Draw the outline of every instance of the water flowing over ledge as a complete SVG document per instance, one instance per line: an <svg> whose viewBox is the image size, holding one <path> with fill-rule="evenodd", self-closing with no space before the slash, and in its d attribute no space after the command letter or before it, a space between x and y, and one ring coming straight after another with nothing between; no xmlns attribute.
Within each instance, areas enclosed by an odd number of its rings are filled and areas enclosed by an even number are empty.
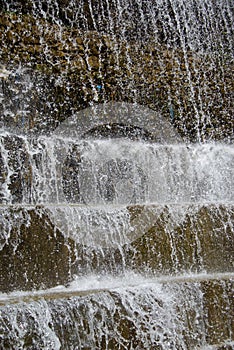
<svg viewBox="0 0 234 350"><path fill-rule="evenodd" d="M233 89L233 0L136 0L88 0L22 1L0 0L0 191L0 350L108 350L230 350L234 349L233 326L234 208Z"/></svg>
<svg viewBox="0 0 234 350"><path fill-rule="evenodd" d="M148 277L137 274L129 270L122 275L114 277L111 275L104 276L90 275L83 277L77 277L66 287L61 285L46 290L24 291L16 291L9 293L0 293L0 305L2 306L12 304L16 304L25 302L29 303L34 301L59 299L83 296L90 295L103 292L123 290L134 288L141 288L145 286L158 285L160 289L161 284L185 283L213 281L219 281L219 280L232 282L234 278L234 273L214 273L210 274L205 272L197 274L169 275L154 277Z"/></svg>
<svg viewBox="0 0 234 350"><path fill-rule="evenodd" d="M111 348L117 348L121 346L132 349L160 349L163 345L163 349L187 349L218 344L221 345L225 333L226 345L231 344L231 315L224 310L232 308L232 295L233 281L225 275L214 278L210 276L187 277L159 281L155 283L144 278L129 275L135 278L134 286L129 284L112 287L109 291L101 289L97 292L81 293L77 295L69 292L66 299L59 299L62 295L57 292L58 300L55 293L33 300L22 301L18 304L7 305L1 309L1 315L5 326L1 328L5 336L2 343L4 347L19 346L22 342L28 346L35 342L45 349L80 348L85 344L91 348L102 348L107 345ZM116 283L111 277L111 283L107 280L107 285ZM88 283L93 283L91 278ZM124 277L121 283L125 282ZM37 328L36 336L34 333Z"/></svg>
<svg viewBox="0 0 234 350"><path fill-rule="evenodd" d="M190 145L180 144L152 144L140 141L134 142L123 139L101 140L81 140L52 137L42 137L37 140L3 132L0 141L1 151L0 155L2 176L1 199L2 203L44 204L49 203L82 203L88 205L153 203L200 202L233 201L233 162L234 154L232 145L210 143Z"/></svg>

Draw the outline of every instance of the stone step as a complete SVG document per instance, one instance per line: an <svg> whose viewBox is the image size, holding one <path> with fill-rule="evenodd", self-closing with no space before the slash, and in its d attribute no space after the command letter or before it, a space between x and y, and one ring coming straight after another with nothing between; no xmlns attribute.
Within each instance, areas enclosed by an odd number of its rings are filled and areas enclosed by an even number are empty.
<svg viewBox="0 0 234 350"><path fill-rule="evenodd" d="M178 274L188 271L194 272L203 271L220 273L233 271L233 234L233 206L220 204L206 205L185 205L177 206L169 205L161 206L154 204L148 205L106 209L77 206L37 207L1 206L0 273L1 277L0 290L5 293L16 289L24 290L48 288L61 284L68 284L76 275L101 274L116 274L131 270L152 273L158 275Z"/></svg>
<svg viewBox="0 0 234 350"><path fill-rule="evenodd" d="M153 205L145 206L137 206L129 208L132 216L132 220L134 229L132 233L135 238L130 245L128 253L126 252L127 260L131 267L134 268L145 264L149 269L163 273L176 273L180 271L187 270L197 271L202 270L217 272L233 271L234 263L234 230L233 225L234 213L232 204L191 204L184 205L179 204L177 205L165 205L164 210L157 215L158 207Z"/></svg>
<svg viewBox="0 0 234 350"><path fill-rule="evenodd" d="M0 131L0 204L39 203L58 203L96 205L134 205L154 202L158 203L179 202L206 202L217 201L233 202L233 168L234 156L233 149L230 145L212 144L201 145L171 144L163 143L131 142L125 138L81 140L81 130L88 130L92 127L91 118L94 112L102 114L102 109L92 110L88 110L62 124L51 137L39 137L37 140ZM153 118L153 122L157 127L157 131L162 134L159 122ZM83 119L89 124L85 127L81 122ZM72 130L80 133L69 135ZM111 125L107 124L107 130L111 130ZM151 125L146 117L146 112L145 119L147 124ZM130 119L129 115L120 118ZM99 120L102 126L105 120ZM136 118L135 108L132 112ZM89 111L91 119L88 123Z"/></svg>
<svg viewBox="0 0 234 350"><path fill-rule="evenodd" d="M40 348L57 349L124 349L128 348L153 350L166 349L233 349L233 316L232 318L234 278L233 274L219 274L217 275L201 275L185 276L166 279L148 279L138 275L126 276L122 280L122 284L110 288L110 280L103 279L100 284L104 288L93 290L78 290L70 289L44 291L40 294L11 295L1 305L1 323L2 335L0 339L0 349L14 349L22 347L29 349L35 344L40 344Z"/></svg>

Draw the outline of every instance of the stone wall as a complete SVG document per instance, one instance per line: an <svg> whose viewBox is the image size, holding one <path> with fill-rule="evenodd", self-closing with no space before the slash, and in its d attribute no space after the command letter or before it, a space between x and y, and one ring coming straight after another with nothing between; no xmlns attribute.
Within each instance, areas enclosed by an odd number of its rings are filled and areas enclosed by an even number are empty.
<svg viewBox="0 0 234 350"><path fill-rule="evenodd" d="M136 102L161 112L164 118L171 120L181 135L191 140L202 139L222 139L232 137L233 123L233 93L234 89L232 76L233 64L229 54L220 49L220 52L207 52L199 53L176 46L170 48L162 42L146 40L145 43L123 40L117 36L103 34L96 31L84 31L76 28L53 23L44 19L25 14L2 12L0 20L0 39L2 44L0 61L2 65L0 69L1 85L0 90L5 106L10 101L13 112L11 116L1 107L1 120L3 125L22 124L24 119L24 129L42 132L54 129L57 125L75 112L94 104L112 101ZM24 94L19 95L13 85L19 86L19 80ZM21 108L16 104L21 97ZM22 110L27 111L23 116ZM27 89L29 82L31 87Z"/></svg>

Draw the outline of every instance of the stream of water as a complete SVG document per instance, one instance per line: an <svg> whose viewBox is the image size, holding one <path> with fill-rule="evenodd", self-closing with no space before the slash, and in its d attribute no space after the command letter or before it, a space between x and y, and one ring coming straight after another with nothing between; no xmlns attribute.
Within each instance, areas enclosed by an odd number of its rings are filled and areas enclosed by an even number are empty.
<svg viewBox="0 0 234 350"><path fill-rule="evenodd" d="M200 348L207 343L208 324L205 320L205 314L210 307L207 293L210 288L216 291L216 298L225 300L225 307L228 311L225 329L230 347L232 336L231 315L231 298L233 274L233 220L233 206L234 154L232 145L214 143L189 145L181 144L158 144L119 138L106 140L76 140L71 138L41 137L36 140L2 131L1 141L2 190L1 195L1 248L3 252L11 245L15 256L23 254L21 232L24 225L30 228L35 220L32 211L42 219L44 215L66 238L68 248L70 239L77 244L75 260L68 269L70 280L60 280L67 285L32 291L13 291L1 294L0 298L2 317L2 348L20 349L35 344L35 349L83 349L86 343L88 348L165 349L183 349ZM154 239L148 232L157 224L160 231L160 222L164 228L165 234L163 246L158 239L159 230ZM25 276L25 286L31 278L36 286L35 277L28 271L34 268L26 263L26 267L20 266ZM142 260L138 254L146 254L138 241L145 236L148 253ZM163 247L169 238L168 253L163 252ZM150 258L150 250L156 250L155 255ZM191 247L192 253L186 250L186 244ZM182 235L182 241L178 240L177 235ZM141 211L132 216L135 209ZM11 186L12 182L21 186ZM190 235L185 235L189 227ZM44 287L49 282L45 278Z"/></svg>
<svg viewBox="0 0 234 350"><path fill-rule="evenodd" d="M233 90L233 56L234 8L231 0L106 0L4 1L0 2L0 104L0 350L144 350L234 350L233 300L234 262L234 205Z"/></svg>

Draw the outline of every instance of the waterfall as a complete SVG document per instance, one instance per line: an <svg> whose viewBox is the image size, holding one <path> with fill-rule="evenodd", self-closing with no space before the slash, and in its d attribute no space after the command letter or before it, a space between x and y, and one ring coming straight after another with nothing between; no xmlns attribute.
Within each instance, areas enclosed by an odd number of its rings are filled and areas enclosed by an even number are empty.
<svg viewBox="0 0 234 350"><path fill-rule="evenodd" d="M233 135L233 6L231 0L149 0L106 0L4 1L0 2L0 36L2 44L0 51L0 343L0 349L69 350L88 349L189 350L234 349L232 312L233 308L234 248L233 208L234 162Z"/></svg>

